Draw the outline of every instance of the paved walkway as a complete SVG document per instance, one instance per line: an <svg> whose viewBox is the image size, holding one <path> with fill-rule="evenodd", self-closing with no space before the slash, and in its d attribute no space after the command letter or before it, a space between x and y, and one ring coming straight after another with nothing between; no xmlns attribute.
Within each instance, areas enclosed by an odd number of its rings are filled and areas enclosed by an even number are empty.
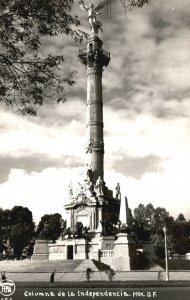
<svg viewBox="0 0 190 300"><path fill-rule="evenodd" d="M22 261L0 261L0 271L6 271L7 278L12 280L16 282L49 282L51 273L56 268L55 281L60 282L71 282L75 281L78 282L82 282L86 280L85 273L86 269L86 265L82 265L82 261L34 261L24 260ZM153 271L147 270L141 271L129 271L123 272L117 271L113 279L115 282L118 281L165 281L165 273L162 269L161 271L157 270ZM170 271L169 274L170 280L177 281L177 280L190 281L190 271ZM95 271L92 275L91 281L108 281L108 277L105 271ZM80 269L78 272L74 271L75 267ZM90 267L93 267L91 259L88 263L91 263Z"/></svg>
<svg viewBox="0 0 190 300"><path fill-rule="evenodd" d="M165 272L153 272L131 271L129 272L117 272L113 279L114 282L121 281L159 281L165 281ZM51 272L40 272L36 273L30 272L6 272L7 278L12 280L15 282L49 282L50 278ZM75 272L71 273L63 272L56 272L55 277L55 282L82 282L86 281L85 271L83 272ZM190 281L190 272L186 272L170 272L169 275L171 281L179 281L177 280L186 281ZM108 275L104 271L100 272L94 272L91 277L91 281L108 281Z"/></svg>

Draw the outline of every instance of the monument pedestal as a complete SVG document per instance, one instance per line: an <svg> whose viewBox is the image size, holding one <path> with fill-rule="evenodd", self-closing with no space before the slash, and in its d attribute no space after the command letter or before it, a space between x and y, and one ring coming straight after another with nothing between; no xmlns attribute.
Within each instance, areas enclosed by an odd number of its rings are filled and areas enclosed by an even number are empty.
<svg viewBox="0 0 190 300"><path fill-rule="evenodd" d="M87 258L87 244L86 240L82 239L66 239L62 241L57 240L56 244L49 244L49 259L52 260L69 260L67 259L73 260L77 259L76 260L80 259L82 260Z"/></svg>
<svg viewBox="0 0 190 300"><path fill-rule="evenodd" d="M74 258L77 259L87 259L87 241L83 239L77 239L75 242L75 253Z"/></svg>
<svg viewBox="0 0 190 300"><path fill-rule="evenodd" d="M31 260L48 260L49 258L49 243L52 243L52 241L46 240L36 240L36 243L35 243L33 255L32 254Z"/></svg>
<svg viewBox="0 0 190 300"><path fill-rule="evenodd" d="M125 233L120 233L116 236L119 238L115 241L114 254L114 269L118 271L125 271L134 270L135 268L136 254L136 250L135 243L132 239L129 234Z"/></svg>
<svg viewBox="0 0 190 300"><path fill-rule="evenodd" d="M115 237L113 236L103 236L101 237L100 238L100 243L99 241L100 249L103 250L113 250L114 248L115 241Z"/></svg>
<svg viewBox="0 0 190 300"><path fill-rule="evenodd" d="M65 243L64 241L57 240L55 244L49 244L49 260L63 260L67 259L67 255Z"/></svg>
<svg viewBox="0 0 190 300"><path fill-rule="evenodd" d="M114 252L115 240L115 236L102 236L100 239L99 243L100 251L100 260L101 262L106 264L112 266L114 262Z"/></svg>

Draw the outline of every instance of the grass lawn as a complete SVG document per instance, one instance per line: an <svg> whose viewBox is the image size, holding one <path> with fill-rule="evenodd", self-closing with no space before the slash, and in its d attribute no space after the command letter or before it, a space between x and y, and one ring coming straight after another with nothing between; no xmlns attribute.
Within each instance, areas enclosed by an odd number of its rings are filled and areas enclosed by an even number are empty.
<svg viewBox="0 0 190 300"><path fill-rule="evenodd" d="M168 260L168 264L170 272L172 269L173 271L178 270L190 270L190 260ZM159 259L161 260L154 260L154 262L160 266L164 269L165 269L165 262L164 258L163 260Z"/></svg>

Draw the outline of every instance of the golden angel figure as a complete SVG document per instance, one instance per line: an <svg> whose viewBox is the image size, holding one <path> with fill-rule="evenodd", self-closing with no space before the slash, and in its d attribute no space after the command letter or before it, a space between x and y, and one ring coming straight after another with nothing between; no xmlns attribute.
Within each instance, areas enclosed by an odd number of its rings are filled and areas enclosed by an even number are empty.
<svg viewBox="0 0 190 300"><path fill-rule="evenodd" d="M100 3L99 5L95 6L93 5L95 4L90 3L88 7L86 4L85 6L84 1L79 1L79 6L80 4L81 9L86 10L88 13L88 18L91 29L91 33L97 36L99 28L102 32L101 25L102 27L102 23L101 22L97 20L96 16L100 14L99 10L103 8L105 4L105 1Z"/></svg>

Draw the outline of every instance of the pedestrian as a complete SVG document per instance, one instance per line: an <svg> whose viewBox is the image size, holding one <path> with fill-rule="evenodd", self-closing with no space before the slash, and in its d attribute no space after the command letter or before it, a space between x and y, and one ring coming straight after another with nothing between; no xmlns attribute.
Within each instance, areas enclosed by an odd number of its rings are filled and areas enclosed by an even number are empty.
<svg viewBox="0 0 190 300"><path fill-rule="evenodd" d="M51 274L50 278L50 282L53 283L54 281L56 270L54 268L54 270Z"/></svg>
<svg viewBox="0 0 190 300"><path fill-rule="evenodd" d="M7 272L5 271L1 271L1 279L2 281L6 281L6 278L7 280L5 273Z"/></svg>

